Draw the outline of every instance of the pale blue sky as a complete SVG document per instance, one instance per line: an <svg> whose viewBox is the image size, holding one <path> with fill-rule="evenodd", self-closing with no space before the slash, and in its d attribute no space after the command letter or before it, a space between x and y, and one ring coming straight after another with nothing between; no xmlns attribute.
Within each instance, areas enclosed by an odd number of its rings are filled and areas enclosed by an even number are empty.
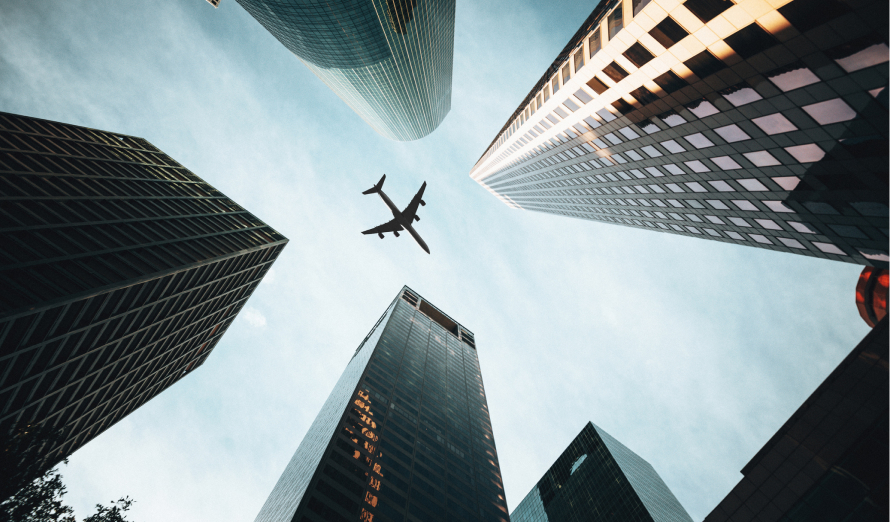
<svg viewBox="0 0 890 522"><path fill-rule="evenodd" d="M867 332L854 306L853 291L860 266L507 208L468 177L469 170L513 110L595 5L591 2L458 1L452 111L434 134L413 143L390 142L371 130L233 0L223 0L218 11L202 1L0 1L0 110L143 136L292 240L205 365L78 451L65 469L70 501L83 516L91 505L129 494L137 500L132 518L141 522L252 520L359 342L404 283L474 331L510 508L515 506L590 419L653 465L696 521L701 520L741 478L740 469ZM378 198L361 196L385 171L387 195L404 206L424 179L429 184L418 228L433 252L428 256L408 237L380 239L358 233L387 219L387 211Z"/></svg>

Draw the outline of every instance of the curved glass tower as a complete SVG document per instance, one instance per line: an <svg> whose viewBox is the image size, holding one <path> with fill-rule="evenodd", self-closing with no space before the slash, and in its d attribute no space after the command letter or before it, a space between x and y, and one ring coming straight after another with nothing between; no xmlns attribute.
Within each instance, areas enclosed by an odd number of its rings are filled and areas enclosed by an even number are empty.
<svg viewBox="0 0 890 522"><path fill-rule="evenodd" d="M455 0L387 0L322 2L315 0L237 0L241 5L286 47L297 56L365 121L380 134L393 140L408 141L422 138L436 129L450 109L455 11Z"/></svg>

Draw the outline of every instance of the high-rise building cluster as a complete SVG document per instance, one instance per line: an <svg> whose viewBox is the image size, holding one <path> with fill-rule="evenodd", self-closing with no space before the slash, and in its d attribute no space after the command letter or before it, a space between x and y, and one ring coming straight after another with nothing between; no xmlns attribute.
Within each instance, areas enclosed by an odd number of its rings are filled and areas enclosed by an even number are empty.
<svg viewBox="0 0 890 522"><path fill-rule="evenodd" d="M705 520L709 521L879 520L887 515L888 363L887 304L888 272L888 4L873 0L601 0L499 131L469 175L510 207L865 265L855 288L855 306L872 330L751 460L738 484ZM143 138L0 112L0 429L11 434L41 426L55 431L36 454L43 467L54 465L203 364L289 240ZM474 333L406 285L401 289L360 344L257 516L256 522L510 522L616 521L689 522L691 518L651 464L590 421L512 512L508 508ZM418 140L437 129L450 109L456 2L419 0L236 0L378 133L393 140Z"/></svg>

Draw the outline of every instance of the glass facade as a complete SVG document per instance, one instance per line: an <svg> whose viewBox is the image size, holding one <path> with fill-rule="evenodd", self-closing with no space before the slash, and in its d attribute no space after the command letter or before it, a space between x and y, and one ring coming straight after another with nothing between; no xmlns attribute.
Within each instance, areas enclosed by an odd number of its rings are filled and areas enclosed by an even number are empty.
<svg viewBox="0 0 890 522"><path fill-rule="evenodd" d="M53 465L203 363L285 245L288 240L142 138L4 113L0 115L0 289L0 428L37 424L63 429L63 439L45 453Z"/></svg>
<svg viewBox="0 0 890 522"><path fill-rule="evenodd" d="M509 521L504 491L473 334L405 286L358 349L258 515L256 522L427 521Z"/></svg>
<svg viewBox="0 0 890 522"><path fill-rule="evenodd" d="M392 140L407 141L422 138L436 129L450 110L453 61L455 0L385 0L329 2L293 0L238 0L241 5L287 48L297 56L326 84L378 133Z"/></svg>
<svg viewBox="0 0 890 522"><path fill-rule="evenodd" d="M680 5L670 0L603 0L544 74L471 171L471 177L511 207L886 268L888 263L887 150L888 4L874 0L779 0L765 4L759 0L687 0ZM566 65L578 63L577 56L586 57L586 64L568 78ZM551 98L532 115L527 110L542 93Z"/></svg>
<svg viewBox="0 0 890 522"><path fill-rule="evenodd" d="M888 520L888 418L890 377L888 373L888 327L886 316L864 338L742 470L744 477L706 518L704 522L800 522L817 520L874 521Z"/></svg>
<svg viewBox="0 0 890 522"><path fill-rule="evenodd" d="M647 522L692 522L691 518L650 464L634 453L593 423L588 423L511 515L511 522L580 522L584 521Z"/></svg>

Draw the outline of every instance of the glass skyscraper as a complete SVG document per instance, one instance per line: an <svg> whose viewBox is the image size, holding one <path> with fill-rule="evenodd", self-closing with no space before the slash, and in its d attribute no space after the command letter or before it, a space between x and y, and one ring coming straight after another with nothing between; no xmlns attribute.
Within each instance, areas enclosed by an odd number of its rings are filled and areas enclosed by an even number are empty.
<svg viewBox="0 0 890 522"><path fill-rule="evenodd" d="M422 138L437 128L451 108L455 0L382 0L325 2L316 0L237 0L243 7L288 49L298 57L326 84L378 133L392 140L407 141Z"/></svg>
<svg viewBox="0 0 890 522"><path fill-rule="evenodd" d="M588 423L538 483L520 503L511 515L511 522L581 522L585 521L624 522L692 522L691 518L651 465L593 423Z"/></svg>
<svg viewBox="0 0 890 522"><path fill-rule="evenodd" d="M287 239L142 138L0 112L0 380L0 429L36 425L61 429L63 438L43 452L51 466L202 365L286 244Z"/></svg>
<svg viewBox="0 0 890 522"><path fill-rule="evenodd" d="M876 0L685 0L602 0L513 114L472 169L470 176L510 207L887 268L888 259L887 155L888 3Z"/></svg>
<svg viewBox="0 0 890 522"><path fill-rule="evenodd" d="M413 291L404 286L357 349L259 513L256 522L326 522L479 521L508 522L507 507L473 334Z"/></svg>

